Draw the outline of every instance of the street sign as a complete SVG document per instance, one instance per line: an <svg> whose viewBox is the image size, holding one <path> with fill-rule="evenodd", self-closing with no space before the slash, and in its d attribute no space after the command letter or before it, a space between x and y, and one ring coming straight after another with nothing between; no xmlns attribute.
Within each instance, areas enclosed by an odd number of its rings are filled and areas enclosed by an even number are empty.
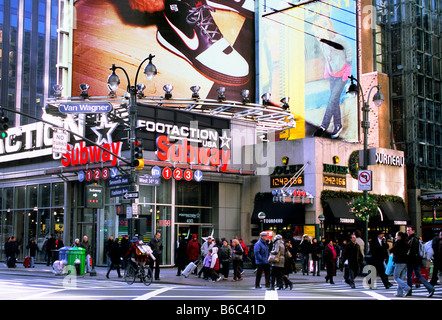
<svg viewBox="0 0 442 320"><path fill-rule="evenodd" d="M183 176L183 171L181 169L177 168L173 171L173 173L174 179L177 180L181 180Z"/></svg>
<svg viewBox="0 0 442 320"><path fill-rule="evenodd" d="M69 138L69 134L67 132L60 130L58 130L53 133L52 148L53 153L61 153L63 154L67 152L67 146Z"/></svg>
<svg viewBox="0 0 442 320"><path fill-rule="evenodd" d="M86 186L86 193L85 202L86 200L85 206L88 208L103 208L103 187L99 185L90 185Z"/></svg>
<svg viewBox="0 0 442 320"><path fill-rule="evenodd" d="M123 198L126 199L134 199L139 198L139 193L138 191L134 192L136 191L132 192L125 192L127 193L123 194Z"/></svg>
<svg viewBox="0 0 442 320"><path fill-rule="evenodd" d="M196 170L194 174L194 177L197 182L198 182L202 181L203 177L203 173L199 170Z"/></svg>
<svg viewBox="0 0 442 320"><path fill-rule="evenodd" d="M372 171L370 170L359 170L358 173L358 190L363 191L371 191L372 189Z"/></svg>
<svg viewBox="0 0 442 320"><path fill-rule="evenodd" d="M112 167L111 169L110 176L112 179L116 177L118 174L118 168Z"/></svg>
<svg viewBox="0 0 442 320"><path fill-rule="evenodd" d="M128 192L131 192L129 191L130 187L128 185L127 187L123 187L115 189L111 189L110 192L110 197L118 197L122 196Z"/></svg>
<svg viewBox="0 0 442 320"><path fill-rule="evenodd" d="M160 178L156 178L151 176L145 175L143 176L139 176L138 179L138 184L141 185L159 186L160 184Z"/></svg>
<svg viewBox="0 0 442 320"><path fill-rule="evenodd" d="M112 109L112 105L111 103L99 102L70 102L66 103L63 103L59 105L59 111L62 113L109 113Z"/></svg>
<svg viewBox="0 0 442 320"><path fill-rule="evenodd" d="M131 181L130 179L130 175L126 175L122 176L123 175L119 175L113 178L108 181L108 184L110 187L115 186L129 185Z"/></svg>
<svg viewBox="0 0 442 320"><path fill-rule="evenodd" d="M193 177L193 174L192 170L188 169L187 168L184 172L184 177L186 181L191 181Z"/></svg>
<svg viewBox="0 0 442 320"><path fill-rule="evenodd" d="M166 167L162 170L162 174L163 178L168 180L169 179L172 177L172 171L170 167Z"/></svg>
<svg viewBox="0 0 442 320"><path fill-rule="evenodd" d="M79 171L78 174L78 178L79 182L83 182L85 179L85 175L84 171Z"/></svg>
<svg viewBox="0 0 442 320"><path fill-rule="evenodd" d="M155 178L160 178L161 176L161 170L158 166L154 166L151 171L152 177Z"/></svg>

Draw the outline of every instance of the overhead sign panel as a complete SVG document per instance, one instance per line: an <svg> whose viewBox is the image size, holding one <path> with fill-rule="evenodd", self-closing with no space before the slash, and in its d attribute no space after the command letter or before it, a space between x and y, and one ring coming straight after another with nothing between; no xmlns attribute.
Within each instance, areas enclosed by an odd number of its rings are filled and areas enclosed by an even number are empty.
<svg viewBox="0 0 442 320"><path fill-rule="evenodd" d="M59 111L62 113L107 113L111 111L113 107L110 103L102 102L71 102L67 103L63 103L59 105Z"/></svg>

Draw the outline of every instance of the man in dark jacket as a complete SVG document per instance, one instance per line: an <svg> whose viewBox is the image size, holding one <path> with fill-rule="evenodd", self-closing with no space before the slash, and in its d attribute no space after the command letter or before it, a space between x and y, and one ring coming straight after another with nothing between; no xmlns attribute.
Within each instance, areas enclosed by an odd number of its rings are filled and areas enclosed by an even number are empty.
<svg viewBox="0 0 442 320"><path fill-rule="evenodd" d="M52 233L47 241L46 245L47 261L47 266L48 266L55 261L54 259L53 252L56 248L56 239L55 239L53 234Z"/></svg>
<svg viewBox="0 0 442 320"><path fill-rule="evenodd" d="M153 252L153 254L156 260L152 261L154 259L149 259L150 267L155 270L154 276L155 280L160 280L160 268L161 258L163 247L161 238L161 234L158 230L155 234L154 238L151 238L148 244L151 248ZM155 269L154 268L154 263L155 265Z"/></svg>
<svg viewBox="0 0 442 320"><path fill-rule="evenodd" d="M268 260L269 255L269 251L267 243L267 239L268 235L267 232L261 232L259 242L258 240L254 246L255 261L257 268L256 273L255 284L255 288L261 288L260 284L262 273L264 271L265 280L265 284L266 288L270 288L270 264Z"/></svg>
<svg viewBox="0 0 442 320"><path fill-rule="evenodd" d="M408 252L407 263L407 283L409 287L412 287L412 277L413 271L416 278L425 286L429 293L428 293L427 297L431 297L434 293L435 289L433 285L432 285L422 276L420 272L422 260L422 258L419 253L419 238L417 237L415 227L409 226L411 227L407 227L408 241L410 247ZM410 290L408 295L411 295L411 290Z"/></svg>
<svg viewBox="0 0 442 320"><path fill-rule="evenodd" d="M312 250L312 245L309 239L309 235L303 235L303 240L300 245L301 258L301 262L303 275L307 274L308 276L309 270L309 256Z"/></svg>
<svg viewBox="0 0 442 320"><path fill-rule="evenodd" d="M370 252L372 256L372 264L376 269L377 275L379 275L386 289L388 289L394 285L388 281L388 277L385 273L384 261L388 259L388 245L385 240L384 233L379 233L376 238L373 239L370 243Z"/></svg>
<svg viewBox="0 0 442 320"><path fill-rule="evenodd" d="M342 256L342 264L343 262L346 269L344 279L345 277L345 282L351 286L351 288L355 288L354 280L358 273L361 264L363 259L360 248L356 241L356 236L357 235L353 234L350 241L344 246Z"/></svg>

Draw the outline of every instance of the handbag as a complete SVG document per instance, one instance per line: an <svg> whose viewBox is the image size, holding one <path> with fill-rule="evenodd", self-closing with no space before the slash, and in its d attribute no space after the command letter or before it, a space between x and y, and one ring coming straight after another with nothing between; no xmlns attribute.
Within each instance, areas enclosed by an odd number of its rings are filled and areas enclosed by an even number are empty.
<svg viewBox="0 0 442 320"><path fill-rule="evenodd" d="M280 253L279 251L276 255L274 254L270 254L268 260L271 263L275 263L279 262L280 254Z"/></svg>
<svg viewBox="0 0 442 320"><path fill-rule="evenodd" d="M395 264L393 260L393 254L390 254L389 257L387 265L385 269L385 274L388 275L393 275L394 271Z"/></svg>

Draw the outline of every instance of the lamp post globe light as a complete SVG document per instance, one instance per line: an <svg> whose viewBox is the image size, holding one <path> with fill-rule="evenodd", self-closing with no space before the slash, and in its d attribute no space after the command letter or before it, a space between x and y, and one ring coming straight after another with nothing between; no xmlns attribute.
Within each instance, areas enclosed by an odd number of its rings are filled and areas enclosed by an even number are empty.
<svg viewBox="0 0 442 320"><path fill-rule="evenodd" d="M363 166L360 167L365 170L369 169L368 168L368 131L370 127L369 118L369 114L370 108L369 103L372 90L376 88L377 90L373 97L372 101L378 108L384 101L384 97L380 90L381 87L379 85L375 85L371 87L368 93L367 100L365 100L364 94L361 86L359 82L356 78L351 75L349 78L352 81L346 93L356 97L360 93L362 97L363 101L363 121L361 122L361 126L363 129L364 138L363 161ZM368 217L365 222L364 243L365 241L365 256L368 252ZM363 189L363 195L365 201L368 197L368 191Z"/></svg>
<svg viewBox="0 0 442 320"><path fill-rule="evenodd" d="M112 73L107 79L108 86L111 91L115 92L120 83L120 77L114 72L118 69L123 71L127 80L127 86L126 90L129 95L129 105L128 110L130 122L129 141L131 152L131 158L130 160L131 166L141 170L144 166L144 161L142 158L142 152L136 152L136 144L138 144L136 138L136 128L138 108L137 107L137 95L142 95L142 90L146 87L143 85L138 85L137 81L140 70L143 64L149 59L149 62L144 69L143 73L145 74L147 80L151 81L157 73L157 69L151 60L156 56L149 54L149 56L142 61L138 67L135 77L135 81L133 85L131 85L130 79L125 69L114 64L111 66Z"/></svg>

